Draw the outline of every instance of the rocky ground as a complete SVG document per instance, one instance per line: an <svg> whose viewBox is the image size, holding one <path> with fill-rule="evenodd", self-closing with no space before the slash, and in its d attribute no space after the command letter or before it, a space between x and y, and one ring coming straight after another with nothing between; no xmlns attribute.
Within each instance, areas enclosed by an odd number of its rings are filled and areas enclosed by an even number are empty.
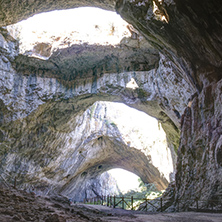
<svg viewBox="0 0 222 222"><path fill-rule="evenodd" d="M143 212L122 210L123 209L114 209L103 206L95 205L76 204L72 206L69 205L68 199L59 196L53 197L44 197L36 196L35 194L11 188L0 187L0 222L24 221L55 222L68 222L101 221L107 222L111 221L128 222L132 222L136 221L141 222L149 221L153 222L160 221L185 222L189 221L202 222L221 222L222 214L202 213L189 212L175 213L170 213L148 214Z"/></svg>

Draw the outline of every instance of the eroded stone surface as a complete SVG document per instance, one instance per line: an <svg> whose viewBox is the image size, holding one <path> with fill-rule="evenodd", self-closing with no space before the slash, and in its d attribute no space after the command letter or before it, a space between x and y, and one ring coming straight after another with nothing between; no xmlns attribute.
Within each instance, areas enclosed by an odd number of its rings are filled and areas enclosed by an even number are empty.
<svg viewBox="0 0 222 222"><path fill-rule="evenodd" d="M149 40L150 44L154 45L171 60L176 68L175 74L186 80L190 83L189 87L194 94L189 98L190 102L181 119L182 129L179 151L179 157L177 167L176 188L177 198L182 198L189 199L193 197L208 199L211 204L211 200L216 200L214 204L221 202L221 170L216 159L217 154L216 150L220 147L221 123L221 109L215 104L220 104L221 96L221 32L221 12L216 10L219 1L206 1L201 3L190 1L183 2L183 1L148 1L117 1L116 9L128 22L132 24ZM188 200L187 205L191 204Z"/></svg>
<svg viewBox="0 0 222 222"><path fill-rule="evenodd" d="M83 114L75 114L73 108L70 113L58 109L58 103L54 103L43 105L34 115L30 115L22 121L15 121L5 132L8 136L2 145L6 150L4 156L2 152L2 163L1 167L7 172L6 176L7 180L12 181L17 176L17 185L24 188L32 184L38 192L49 193L56 191L72 198L77 201L82 200L85 195L86 189L95 183L95 178L104 172L112 168L123 168L135 173L141 177L143 181L155 183L158 189L164 189L167 185L169 181L173 179L175 158L174 150L170 150L167 146L167 142L162 129L158 129L158 124L156 120L150 123L144 119L144 123L153 125L148 132L146 128L147 135L137 127L126 122L131 120L125 120L125 124L119 120L118 110L114 105L104 102L95 104ZM66 119L61 120L58 115L60 111L62 115L69 115L66 123L62 127L61 123ZM69 104L72 108L73 104L70 100ZM14 137L20 138L19 140Z"/></svg>
<svg viewBox="0 0 222 222"><path fill-rule="evenodd" d="M112 138L111 133L117 133L116 138L121 137L116 131L116 128L111 124L107 123L106 127L111 128L108 132L96 135L95 129L88 130L91 124L87 122L90 116L85 114L85 118L81 117L82 113L97 100L119 101L142 110L159 119L163 126L168 127L169 144L175 144L171 148L171 166L175 165L176 159L174 149L178 142L178 129L174 126L177 124L180 117L174 114L174 118L175 123L171 122L167 116L163 111L164 106L161 103L161 95L159 89L155 84L161 83L162 79L155 77L157 70L153 70L145 72L104 73L96 78L90 73L87 81L83 78L77 78L74 82L74 86L69 86L65 80L58 80L54 77L49 78L34 70L33 74L17 73L9 64L7 72L2 71L1 93L2 105L2 120L1 133L2 141L1 145L2 151L2 168L12 175L6 178L12 182L17 175L23 188L29 184L35 185L36 189L44 193L50 186L67 195L71 195L78 194L77 199L81 199L85 190L80 185L84 182L89 181L89 188L94 181L90 180L99 174L115 166L126 168L140 175L144 181L156 183L159 189L163 189L167 184L169 180L169 174L174 172L172 170L166 174L163 173L164 165L162 168L162 172L156 169L158 165L151 166L145 154L139 154L138 160L143 159L142 163L144 166L136 168L137 150L130 151L127 144ZM69 139L67 139L76 136L75 143L79 140L79 144L83 143L82 148L90 150L90 146L94 144L97 148L98 152L102 150L103 136L111 148L116 145L116 150L107 152L114 152L115 158L108 159L100 155L95 160L99 163L93 162L93 153L89 159L90 167L82 159L83 163L80 168L78 161L72 171L70 165L80 154L77 152L69 162L67 158L70 154L65 154L62 150L71 145ZM175 103L181 113L185 105L182 101L175 97ZM120 160L125 156L117 153L122 149L129 155L129 160ZM92 137L92 141L84 144L84 139L80 135ZM138 86L130 89L128 83L134 80ZM168 76L174 75L170 66L165 70ZM81 129L87 132L80 133L77 122L81 122ZM100 163L106 164L101 171L97 171L98 165L104 165ZM27 66L25 70L31 72L30 66ZM82 177L83 172L87 172L86 176ZM74 129L76 133L70 137ZM117 161L123 162L118 166ZM101 119L99 125L105 121ZM79 145L72 145L76 149ZM133 161L135 166L129 164ZM159 98L159 104L155 99ZM70 68L66 67L67 73ZM40 64L46 62L41 60ZM63 54L62 58L67 59ZM38 183L34 182L38 178ZM36 149L41 152L35 152ZM165 175L162 179L162 173ZM73 184L77 184L76 188ZM146 171L146 168L151 170ZM71 170L71 173L66 172Z"/></svg>

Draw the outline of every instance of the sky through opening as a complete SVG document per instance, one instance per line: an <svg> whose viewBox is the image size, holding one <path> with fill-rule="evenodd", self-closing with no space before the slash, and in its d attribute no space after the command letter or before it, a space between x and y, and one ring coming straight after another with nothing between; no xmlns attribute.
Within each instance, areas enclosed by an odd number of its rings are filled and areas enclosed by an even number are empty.
<svg viewBox="0 0 222 222"><path fill-rule="evenodd" d="M26 51L32 50L34 45L43 42L51 44L55 48L60 48L67 47L73 44L84 44L82 43L105 45L118 45L123 37L129 37L130 33L127 27L128 23L125 22L117 13L97 8L89 7L82 7L73 9L48 12L39 14L22 21L16 24L7 27L13 37L19 39L20 43L20 53L24 53Z"/></svg>

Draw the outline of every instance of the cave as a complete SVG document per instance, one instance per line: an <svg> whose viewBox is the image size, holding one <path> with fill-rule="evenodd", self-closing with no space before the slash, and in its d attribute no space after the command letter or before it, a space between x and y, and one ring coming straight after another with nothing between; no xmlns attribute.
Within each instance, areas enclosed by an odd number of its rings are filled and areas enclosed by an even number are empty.
<svg viewBox="0 0 222 222"><path fill-rule="evenodd" d="M204 200L203 204L208 205L217 197L215 205L220 206L222 201L221 191L222 187L221 167L222 101L221 58L222 46L221 42L222 10L220 0L186 1L179 0L151 1L140 0L132 1L121 0L91 1L43 1L36 1L5 1L1 3L2 16L0 20L0 105L0 170L5 181L12 184L16 176L22 188L35 186L39 193L55 192L69 197L77 192L81 200L81 183L90 181L101 173L115 167L123 167L137 174L145 182L156 182L159 189L171 188L169 192L173 196L170 207L176 206L179 199L187 200L184 209L193 204L193 198ZM124 20L130 24L131 36L127 37L116 47L105 45L74 44L50 53L50 45L41 44L35 47L35 52L44 47L46 60L19 53L18 41L13 38L5 27L42 12L76 8L82 6L91 6L117 12ZM167 179L163 172L147 160L152 157L136 150L131 141L123 143L115 123L106 120L105 102L121 103L143 112L156 119L166 135L167 148L171 154L175 177ZM92 148L104 147L116 147L115 152L111 149L106 157ZM135 156L140 159L140 165L132 164ZM84 161L89 153L93 159ZM102 109L103 115L99 115L98 109ZM94 121L94 125L91 129L90 121ZM101 129L96 133L93 128ZM95 122L96 118L103 120ZM115 131L116 136L110 136Z"/></svg>

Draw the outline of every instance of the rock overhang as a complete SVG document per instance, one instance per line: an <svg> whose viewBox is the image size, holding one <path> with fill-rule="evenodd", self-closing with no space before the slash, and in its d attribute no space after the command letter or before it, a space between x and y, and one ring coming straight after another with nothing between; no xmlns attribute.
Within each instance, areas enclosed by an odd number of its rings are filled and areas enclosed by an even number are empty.
<svg viewBox="0 0 222 222"><path fill-rule="evenodd" d="M8 85L7 93L3 92L6 97L3 100L13 115L8 117L4 113L5 123L3 129L11 120L16 121L3 133L8 134L15 138L10 147L13 147L11 151L19 149L20 157L13 154L4 158L3 164L12 175L19 175L21 186L28 183L35 185L37 187L43 187L54 186L57 180L57 191L67 195L73 194L73 183L81 184L80 180L83 180L82 173L88 171L85 181L97 176L96 166L90 164L83 172L76 173L72 172L67 176L63 169L48 166L53 160L61 158L62 152L54 149L45 147L45 143L50 143L54 146L59 147L65 142L57 138L68 132L76 125L70 125L70 121L74 121L77 115L82 112L96 100L100 100L121 101L132 106L139 107L149 113L163 121L168 120L167 116L161 113L161 109L155 101L155 90L152 90L152 81L146 81L152 77L152 71L147 72L142 70L150 70L156 66L159 59L158 52L143 41L142 47L138 47L138 40L136 45L131 43L127 45L125 40L124 44L117 47L105 46L75 45L69 48L57 51L49 60L45 61L20 55L12 62L13 66L17 73L12 73L13 85ZM136 161L132 159L137 155L131 155L131 157L124 159L120 154L116 156L116 161L113 158L104 160L102 155L98 159L103 159L103 171L116 166L130 169L140 175L144 181L151 182L155 181L159 190L165 188L169 181L151 164L146 163L147 159L145 155L139 154L143 160L143 165L136 170ZM139 84L138 89L127 89L127 85L132 79L136 79L136 82ZM77 67L79 58L81 58L87 68L82 65L78 71ZM121 141L115 140L114 145L121 148ZM130 158L134 162L135 168L127 163ZM147 102L151 104L152 108L150 110L143 104ZM33 112L36 120L29 117ZM40 148L40 152L33 154L37 148ZM76 51L81 53L76 60ZM127 147L124 146L126 151L121 154L127 155ZM170 138L176 144L178 139ZM38 136L38 141L34 139L36 133ZM1 145L4 149L7 142ZM63 178L70 180L64 183ZM173 166L175 163L175 153L174 155ZM36 180L40 180L38 183L32 182ZM62 164L58 160L56 164ZM77 70L73 72L72 67ZM72 65L71 69L67 64ZM144 82L147 85L143 88ZM90 53L94 56L90 58ZM88 165L83 164L83 168ZM174 133L178 134L177 129ZM18 128L18 131L12 128ZM86 70L82 70L83 66ZM13 102L9 102L12 98ZM29 120L25 120L27 116ZM33 149L29 149L31 145Z"/></svg>
<svg viewBox="0 0 222 222"><path fill-rule="evenodd" d="M173 173L173 160L174 150L171 150L167 147L166 140L162 150L157 151L163 153L167 150L166 156L152 157L152 144L146 144L149 148L137 148L138 144L132 140L129 135L126 139L124 134L111 119L107 119L104 114L109 109L107 103L96 102L92 107L82 114L71 114L71 118L67 121L65 129L61 127L60 121L56 122L57 117L52 111L48 111L54 118L48 119L47 112L43 112L35 115L35 121L31 114L18 125L18 121L11 124L11 126L7 133L12 140L7 143L12 145L12 149L7 149L7 155L3 158L1 167L7 171L6 177L10 182L15 176L17 179L17 186L24 187L34 186L37 192L43 193L56 191L77 200L82 200L78 195L84 196L83 182L91 181L99 176L104 172L112 168L119 167L129 170L137 174L146 182L155 183L157 188L161 190L165 188L169 181L170 174ZM171 167L167 173L166 167L155 163L156 158L168 159L167 165ZM160 149L158 139L156 142L156 148ZM6 145L7 138L1 146Z"/></svg>
<svg viewBox="0 0 222 222"><path fill-rule="evenodd" d="M67 1L61 0L55 2L55 1L51 0L46 2L41 0L35 1L27 1L20 3L18 1L14 1L10 0L6 2L6 1L1 4L3 18L2 16L0 26L5 26L16 23L27 18L39 13L43 12L47 12L55 10L69 9L74 8L87 6L90 7L97 7L108 10L114 11L115 9L115 0L95 1L90 1L86 0L82 1L76 0L71 0Z"/></svg>

